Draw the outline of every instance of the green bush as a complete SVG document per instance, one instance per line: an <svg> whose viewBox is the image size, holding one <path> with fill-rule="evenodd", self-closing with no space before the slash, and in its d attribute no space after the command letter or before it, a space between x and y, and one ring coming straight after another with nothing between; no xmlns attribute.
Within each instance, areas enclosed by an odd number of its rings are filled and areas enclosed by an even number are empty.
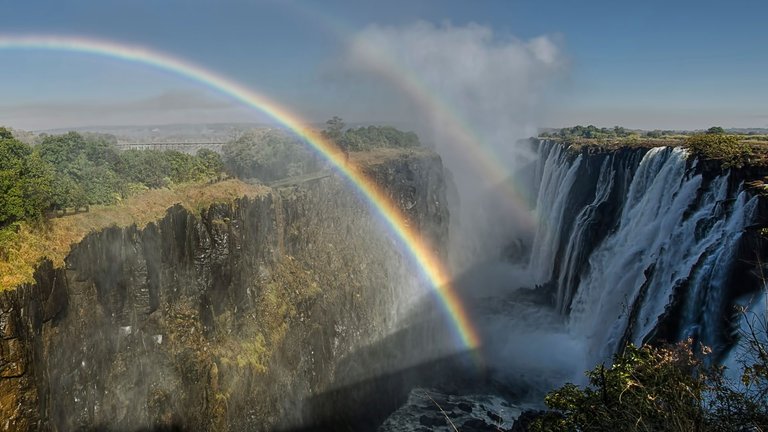
<svg viewBox="0 0 768 432"><path fill-rule="evenodd" d="M600 365L587 373L590 382L584 389L570 383L550 393L544 400L552 410L535 421L531 430L538 431L590 431L597 432L620 431L640 432L661 431L729 431L768 430L768 404L766 400L768 356L764 355L766 345L758 343L763 356L745 364L741 381L750 387L738 389L724 378L724 368L717 366L707 366L703 359L710 353L706 348L695 353L690 340L676 345L658 347L644 346L640 348L629 345L622 354L616 356L610 369Z"/></svg>
<svg viewBox="0 0 768 432"><path fill-rule="evenodd" d="M244 178L257 178L263 181L271 181L295 175L316 171L319 167L319 162L317 157L309 148L287 132L277 130L257 131L247 132L237 139L228 143L223 146L223 161L228 172L234 176Z"/></svg>
<svg viewBox="0 0 768 432"><path fill-rule="evenodd" d="M583 389L569 383L548 395L545 400L546 404L559 413L546 415L535 424L534 430L551 431L688 431L701 430L705 417L703 407L704 393L706 389L706 374L702 372L702 365L687 345L659 348L647 346L640 348L629 345L623 354L616 356L613 367L607 368L601 365L587 373L590 385Z"/></svg>
<svg viewBox="0 0 768 432"><path fill-rule="evenodd" d="M748 162L752 154L751 148L748 143L742 142L736 136L717 133L694 134L686 139L685 146L693 155L702 159L714 160L718 160L722 162L724 168L739 168Z"/></svg>

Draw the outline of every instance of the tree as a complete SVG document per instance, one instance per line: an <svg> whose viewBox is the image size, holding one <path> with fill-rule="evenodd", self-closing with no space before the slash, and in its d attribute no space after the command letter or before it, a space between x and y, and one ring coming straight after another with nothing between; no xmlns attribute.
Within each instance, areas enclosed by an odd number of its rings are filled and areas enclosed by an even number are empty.
<svg viewBox="0 0 768 432"><path fill-rule="evenodd" d="M326 128L322 132L323 136L327 139L335 143L339 142L342 136L342 134L346 125L340 117L334 115L330 120L326 121Z"/></svg>
<svg viewBox="0 0 768 432"><path fill-rule="evenodd" d="M765 312L744 316L750 320L743 345L746 357L741 360L742 369L739 384L729 381L725 376L725 368L717 365L708 366L710 350L703 348L695 351L690 340L678 344L658 347L646 346L639 348L629 345L615 359L610 369L600 365L587 373L589 385L583 388L570 383L548 394L544 401L552 409L534 422L532 430L545 431L638 431L666 431L735 432L768 430L768 328Z"/></svg>
<svg viewBox="0 0 768 432"><path fill-rule="evenodd" d="M686 139L685 144L686 148L695 156L704 159L717 160L722 162L724 168L740 168L748 161L752 154L751 148L749 144L741 141L735 136L722 134L696 134L691 136Z"/></svg>
<svg viewBox="0 0 768 432"><path fill-rule="evenodd" d="M0 138L0 226L23 219L36 219L42 216L44 210L50 206L52 176L53 170L51 166L34 153L31 147L11 137L11 138ZM7 134L0 132L3 136L7 137Z"/></svg>
<svg viewBox="0 0 768 432"><path fill-rule="evenodd" d="M25 218L25 207L24 203L25 187L21 180L24 174L26 158L32 153L32 149L28 146L12 138L0 138L0 226ZM8 136L4 132L2 136Z"/></svg>
<svg viewBox="0 0 768 432"><path fill-rule="evenodd" d="M205 169L208 176L218 176L224 169L224 164L221 155L209 149L203 148L196 153L196 156L200 161L202 165Z"/></svg>
<svg viewBox="0 0 768 432"><path fill-rule="evenodd" d="M11 131L4 127L0 127L0 140L11 139L13 138Z"/></svg>
<svg viewBox="0 0 768 432"><path fill-rule="evenodd" d="M224 163L228 172L236 177L247 178L257 178L263 181L270 181L314 171L318 164L314 155L307 147L293 136L284 132L275 130L267 131L252 131L243 135L237 139L224 145L222 149Z"/></svg>
<svg viewBox="0 0 768 432"><path fill-rule="evenodd" d="M706 134L725 134L725 130L722 127L718 126L714 126L707 129Z"/></svg>

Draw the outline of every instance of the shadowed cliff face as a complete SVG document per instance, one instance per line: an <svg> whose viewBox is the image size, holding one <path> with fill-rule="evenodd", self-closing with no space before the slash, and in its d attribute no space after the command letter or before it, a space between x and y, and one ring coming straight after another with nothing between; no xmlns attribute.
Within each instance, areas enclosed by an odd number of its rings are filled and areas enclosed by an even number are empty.
<svg viewBox="0 0 768 432"><path fill-rule="evenodd" d="M337 369L350 354L403 328L402 319L425 292L412 262L365 202L342 180L334 177L274 191L265 197L215 205L196 215L177 205L162 219L144 228L112 228L92 234L75 246L62 269L43 262L36 274L36 283L0 294L0 430L61 430L92 429L137 430L172 427L188 430L266 430L281 425L300 425L312 420L302 401L333 388L347 371ZM442 165L436 155L405 155L368 167L371 177L389 192L415 226L442 252L447 236L448 221ZM369 371L383 371L398 365L377 364Z"/></svg>

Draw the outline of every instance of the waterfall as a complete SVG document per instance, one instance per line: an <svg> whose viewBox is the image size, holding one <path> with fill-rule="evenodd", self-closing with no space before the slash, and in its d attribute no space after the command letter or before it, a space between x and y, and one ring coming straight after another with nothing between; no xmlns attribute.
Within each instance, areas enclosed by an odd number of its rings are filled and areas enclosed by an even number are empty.
<svg viewBox="0 0 768 432"><path fill-rule="evenodd" d="M539 221L539 227L535 236L530 261L534 283L541 284L548 282L552 276L557 246L560 242L560 235L563 228L563 217L569 192L576 176L582 157L578 156L573 162L569 161L567 151L560 146L554 146L554 148L547 152L547 158L541 171L542 175L536 205L536 211Z"/></svg>
<svg viewBox="0 0 768 432"><path fill-rule="evenodd" d="M597 189L594 200L579 213L574 224L574 229L568 243L560 277L558 283L556 301L556 308L562 314L566 314L570 305L573 295L577 288L578 281L577 279L581 271L580 265L584 262L583 255L588 252L587 245L591 231L589 227L600 221L597 213L599 209L609 198L614 182L615 171L611 167L611 159L605 159L601 167L600 174L597 181Z"/></svg>
<svg viewBox="0 0 768 432"><path fill-rule="evenodd" d="M757 200L739 188L734 194L728 174L706 180L689 168L685 149L664 147L636 150L643 158L635 161L614 153L602 160L593 188L574 188L579 165L586 163L582 156L569 157L564 146L542 143L540 175L536 208L540 223L534 241L529 269L536 284L555 284L554 306L566 319L569 333L575 338L586 341L589 360L593 362L608 360L625 341L640 344L655 334L662 322L675 310L676 338L692 337L720 351L726 349L728 300L725 287L729 281L742 233L755 217ZM581 209L566 209L566 203L583 190L593 191ZM564 218L565 211L573 213L572 220Z"/></svg>

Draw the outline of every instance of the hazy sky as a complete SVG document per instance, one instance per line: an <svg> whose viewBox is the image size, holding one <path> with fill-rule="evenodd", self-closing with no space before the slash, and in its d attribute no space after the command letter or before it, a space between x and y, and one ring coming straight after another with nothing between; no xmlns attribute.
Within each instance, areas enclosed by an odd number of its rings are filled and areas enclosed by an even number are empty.
<svg viewBox="0 0 768 432"><path fill-rule="evenodd" d="M315 122L337 114L351 121L401 121L413 118L412 113L431 109L400 82L405 77L459 117L496 110L510 110L508 116L525 116L525 125L558 126L580 123L649 128L702 128L716 123L728 127L768 127L768 1L578 1L574 0L434 1L221 1L170 0L0 1L0 34L52 34L85 36L145 46L195 62L262 92ZM108 124L259 121L263 118L192 82L148 67L90 55L36 51L0 50L0 124L29 129ZM381 73L380 57L386 57L389 72Z"/></svg>

